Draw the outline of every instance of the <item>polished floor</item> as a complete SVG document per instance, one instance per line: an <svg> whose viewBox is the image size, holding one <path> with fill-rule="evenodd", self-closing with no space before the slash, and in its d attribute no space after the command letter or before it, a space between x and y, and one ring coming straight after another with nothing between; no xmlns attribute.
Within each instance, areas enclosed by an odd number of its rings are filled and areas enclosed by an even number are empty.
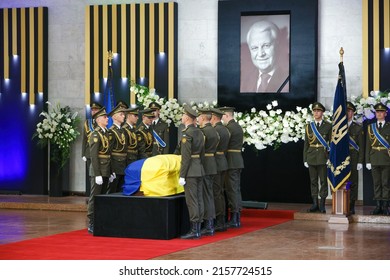
<svg viewBox="0 0 390 280"><path fill-rule="evenodd" d="M349 224L331 224L320 218L325 216L321 214L313 214L312 219L295 219L289 222L225 240L173 253L155 258L159 260L199 260L212 259L219 260L244 259L253 260L259 259L278 260L339 260L390 260L390 223L374 222L353 222ZM72 197L51 198L44 196L28 196L0 195L0 245L13 242L75 230L87 228L85 197L70 196ZM303 204L282 204L270 203L268 209L276 209L295 210L302 214L308 205ZM357 206L357 216L367 217L372 207ZM327 205L327 211L330 212L331 205Z"/></svg>

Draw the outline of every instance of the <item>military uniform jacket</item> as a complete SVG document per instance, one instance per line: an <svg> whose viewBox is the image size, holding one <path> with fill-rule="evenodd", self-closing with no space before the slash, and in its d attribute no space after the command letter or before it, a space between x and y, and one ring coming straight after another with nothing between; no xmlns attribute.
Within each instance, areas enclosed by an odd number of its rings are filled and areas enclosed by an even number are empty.
<svg viewBox="0 0 390 280"><path fill-rule="evenodd" d="M226 127L229 131L230 133L230 137L227 151L227 155L228 169L240 169L244 168L244 164L242 155L243 135L243 131L240 125L233 119L227 123Z"/></svg>
<svg viewBox="0 0 390 280"><path fill-rule="evenodd" d="M210 123L207 123L204 127L200 128L205 137L205 143L204 145L205 155L203 163L202 163L205 171L205 175L216 175L217 173L217 164L215 159L215 155L219 141L219 136L217 132L214 128Z"/></svg>
<svg viewBox="0 0 390 280"><path fill-rule="evenodd" d="M85 156L86 158L90 158L89 143L89 138L96 126L96 124L93 119L86 119L84 122L83 131L83 135L82 156Z"/></svg>
<svg viewBox="0 0 390 280"><path fill-rule="evenodd" d="M350 143L349 146L349 150L351 158L351 160L355 163L363 163L364 161L364 152L365 148L364 141L364 133L362 125L359 124L355 122L352 122L348 129L348 133L351 138L355 141L359 148L359 151L354 148Z"/></svg>
<svg viewBox="0 0 390 280"><path fill-rule="evenodd" d="M304 162L306 162L310 165L325 165L328 159L328 152L317 138L311 128L310 124L306 124L305 131L305 140L304 145L303 156ZM325 121L323 121L318 129L318 131L329 145L331 138L332 131L332 127L330 123Z"/></svg>
<svg viewBox="0 0 390 280"><path fill-rule="evenodd" d="M124 171L127 165L126 163L127 153L127 144L126 140L125 131L121 128L113 124L108 131L108 135L111 149L111 171L117 173L115 174L124 175Z"/></svg>
<svg viewBox="0 0 390 280"><path fill-rule="evenodd" d="M110 166L110 154L111 154L109 141L108 137L108 133L104 131L101 127L97 127L92 133L89 139L90 155L91 159L91 163L90 176L98 176L109 177L111 173Z"/></svg>
<svg viewBox="0 0 390 280"><path fill-rule="evenodd" d="M135 130L135 126L131 127L128 123L125 123L122 127L125 133L127 146L127 164L128 164L137 160L139 156L139 150L136 132Z"/></svg>
<svg viewBox="0 0 390 280"><path fill-rule="evenodd" d="M146 126L142 121L141 123L137 130L136 129L137 141L139 144L139 157L142 158L147 158L152 156L153 144L154 140L155 141L152 133L151 126L148 129Z"/></svg>
<svg viewBox="0 0 390 280"><path fill-rule="evenodd" d="M375 136L373 132L370 124L367 129L366 148L366 163L370 163L373 165L390 165L390 159L389 152L378 140ZM386 141L390 144L390 123L386 122L381 130L378 129L379 132Z"/></svg>
<svg viewBox="0 0 390 280"><path fill-rule="evenodd" d="M189 177L200 177L204 176L204 169L202 163L204 156L204 136L200 129L191 124L184 129L181 141L181 160L180 177L186 178Z"/></svg>
<svg viewBox="0 0 390 280"><path fill-rule="evenodd" d="M219 141L215 155L216 162L217 164L217 170L218 172L227 170L228 169L228 165L226 157L226 153L228 148L230 137L230 133L228 129L220 122L217 122L214 127L217 132L219 136Z"/></svg>
<svg viewBox="0 0 390 280"><path fill-rule="evenodd" d="M169 146L169 127L167 123L163 121L162 121L160 117L156 124L152 124L152 128L166 144L166 146L167 147L163 148L157 144L159 143L156 140L153 146L153 155L164 154L168 154L170 149Z"/></svg>

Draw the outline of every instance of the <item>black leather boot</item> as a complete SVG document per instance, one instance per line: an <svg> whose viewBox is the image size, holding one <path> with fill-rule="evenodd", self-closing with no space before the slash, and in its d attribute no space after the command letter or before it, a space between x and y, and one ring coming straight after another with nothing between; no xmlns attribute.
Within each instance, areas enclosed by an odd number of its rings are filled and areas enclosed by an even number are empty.
<svg viewBox="0 0 390 280"><path fill-rule="evenodd" d="M195 222L191 222L191 228L189 232L184 235L183 235L179 238L184 239L199 239L201 235L200 230L200 225L202 224Z"/></svg>
<svg viewBox="0 0 390 280"><path fill-rule="evenodd" d="M356 214L355 213L355 200L350 200L350 206L349 213L352 215Z"/></svg>
<svg viewBox="0 0 390 280"><path fill-rule="evenodd" d="M217 216L216 219L215 228L214 226L215 232L223 232L227 230L225 222L225 216Z"/></svg>
<svg viewBox="0 0 390 280"><path fill-rule="evenodd" d="M235 212L230 214L230 219L227 225L228 228L238 228L240 227L239 214L238 212Z"/></svg>
<svg viewBox="0 0 390 280"><path fill-rule="evenodd" d="M370 213L373 215L378 215L382 214L382 204L380 200L377 200L376 203L376 208Z"/></svg>
<svg viewBox="0 0 390 280"><path fill-rule="evenodd" d="M389 208L389 202L387 201L383 201L382 204L382 214L387 216L388 214L389 216L389 211L388 206Z"/></svg>
<svg viewBox="0 0 390 280"><path fill-rule="evenodd" d="M316 197L311 198L313 199L313 203L311 207L306 211L308 212L317 212L319 210L318 203L318 198Z"/></svg>
<svg viewBox="0 0 390 280"><path fill-rule="evenodd" d="M325 203L326 199L327 198L321 198L320 201L319 211L322 213L326 213Z"/></svg>
<svg viewBox="0 0 390 280"><path fill-rule="evenodd" d="M214 234L215 229L214 228L214 218L213 220L212 218L205 221L204 227L201 231L201 235L208 236L213 236Z"/></svg>

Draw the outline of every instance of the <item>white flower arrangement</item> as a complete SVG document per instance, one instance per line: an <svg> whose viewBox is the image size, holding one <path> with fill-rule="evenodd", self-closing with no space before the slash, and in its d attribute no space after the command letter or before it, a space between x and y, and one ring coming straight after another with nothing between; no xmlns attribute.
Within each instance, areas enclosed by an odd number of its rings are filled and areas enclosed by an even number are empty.
<svg viewBox="0 0 390 280"><path fill-rule="evenodd" d="M53 108L51 102L45 102L49 105L48 112L42 112L39 116L43 116L43 120L37 124L36 131L33 136L33 138L38 137L38 146L45 147L50 145L51 149L51 160L58 163L62 168L70 156L71 148L72 144L80 134L77 128L80 119L77 112L72 113L72 112L69 106L61 107L59 103Z"/></svg>
<svg viewBox="0 0 390 280"><path fill-rule="evenodd" d="M235 112L234 118L244 130L244 143L247 145L253 145L256 149L261 150L271 146L277 149L282 143L297 142L304 139L305 135L305 125L314 120L311 111L311 104L308 108L296 107L296 111L283 111L279 109L277 100L266 105L266 110L258 110L255 108L251 108L250 112ZM157 95L154 90L149 90L145 87L133 84L130 90L136 94L138 102L146 108L153 100L159 102L162 106L160 113L161 118L169 124L173 123L177 128L181 121L182 107L176 99L165 100ZM387 92L371 92L371 96L367 98L351 96L351 101L356 107L355 120L361 123L366 120L375 117L374 105L381 102L390 108L390 94ZM199 103L189 102L193 109L208 107L217 107L217 101L211 103L207 102ZM325 111L323 116L325 120L331 122L332 115L332 111Z"/></svg>

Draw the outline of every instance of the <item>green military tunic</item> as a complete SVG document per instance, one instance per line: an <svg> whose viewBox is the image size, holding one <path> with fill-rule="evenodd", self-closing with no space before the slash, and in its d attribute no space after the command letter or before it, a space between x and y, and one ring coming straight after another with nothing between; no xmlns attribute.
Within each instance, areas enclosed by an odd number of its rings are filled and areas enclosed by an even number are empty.
<svg viewBox="0 0 390 280"><path fill-rule="evenodd" d="M127 123L126 123L121 127L124 129L126 137L127 147L127 159L126 166L135 161L138 160L139 156L139 145L137 139L136 131L135 126L131 126Z"/></svg>
<svg viewBox="0 0 390 280"><path fill-rule="evenodd" d="M181 143L181 160L180 177L185 178L186 182L185 187L184 185L186 202L188 208L190 221L193 222L202 222L204 209L203 196L203 177L205 173L202 163L204 156L204 136L200 129L191 124L184 128Z"/></svg>
<svg viewBox="0 0 390 280"><path fill-rule="evenodd" d="M116 174L116 179L109 184L109 188L108 193L119 192L123 184L124 177L127 160L127 144L125 132L121 127L119 127L115 124L113 124L108 131L108 135L111 149L111 162L110 160L111 168L111 172Z"/></svg>
<svg viewBox="0 0 390 280"><path fill-rule="evenodd" d="M352 121L348 129L348 133L350 138L352 138L359 148L357 151L350 143L349 147L349 151L351 160L351 171L350 180L351 184L350 189L350 199L356 202L358 195L358 174L357 165L358 163L363 164L364 160L364 152L365 148L364 141L364 133L362 125Z"/></svg>
<svg viewBox="0 0 390 280"><path fill-rule="evenodd" d="M166 145L164 148L159 145L157 141L158 140L154 141L153 148L153 155L165 154L169 154L170 150L169 141L169 125L160 118L156 121L153 121L152 126L152 131L154 130L158 135L165 143Z"/></svg>
<svg viewBox="0 0 390 280"><path fill-rule="evenodd" d="M304 145L303 156L304 162L307 162L309 166L309 171L311 191L311 196L314 198L318 198L318 193L323 200L328 196L327 177L327 168L326 164L328 160L328 151L321 143L317 138L312 130L310 124L307 124L305 130L305 140ZM326 121L322 121L318 131L322 136L328 145L331 139L332 131L332 127L330 123ZM318 185L318 179L320 179L320 191Z"/></svg>
<svg viewBox="0 0 390 280"><path fill-rule="evenodd" d="M152 156L153 154L153 150L154 140L155 142L151 128L151 126L147 127L142 121L141 123L137 129L136 132L137 137L137 141L139 145L139 154L140 158L147 158Z"/></svg>

